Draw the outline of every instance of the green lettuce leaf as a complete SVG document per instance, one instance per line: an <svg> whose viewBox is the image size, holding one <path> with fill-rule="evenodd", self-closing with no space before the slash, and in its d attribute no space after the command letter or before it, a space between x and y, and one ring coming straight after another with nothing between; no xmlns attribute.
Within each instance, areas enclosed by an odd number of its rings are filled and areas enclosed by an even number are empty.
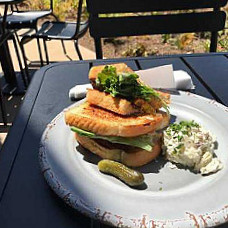
<svg viewBox="0 0 228 228"><path fill-rule="evenodd" d="M101 139L106 140L112 143L115 143L127 145L136 147L141 148L148 151L152 151L153 145L153 136L150 134L148 134L136 137L127 137L109 136L101 136L97 135L94 133L83 130L76 127L71 127L71 130L79 134L79 135L95 139Z"/></svg>
<svg viewBox="0 0 228 228"><path fill-rule="evenodd" d="M157 99L161 102L164 109L169 113L168 107L164 100L161 97L155 90L145 85L140 84L138 80L139 76L137 74L133 73L127 73L117 74L116 69L115 67L108 65L104 67L104 68L98 75L97 79L96 80L96 86L99 90L104 91L111 94L114 97L122 97L130 101L136 98L141 98L147 101L150 101L151 97L155 97Z"/></svg>

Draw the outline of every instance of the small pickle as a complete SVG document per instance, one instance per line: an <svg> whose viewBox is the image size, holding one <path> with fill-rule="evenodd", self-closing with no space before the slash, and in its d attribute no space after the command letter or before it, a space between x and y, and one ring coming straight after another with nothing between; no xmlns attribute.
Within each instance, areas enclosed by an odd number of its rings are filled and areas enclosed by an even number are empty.
<svg viewBox="0 0 228 228"><path fill-rule="evenodd" d="M123 181L130 186L136 186L140 185L144 182L144 178L143 174L139 172L134 170L127 167L121 163L116 162L111 160L105 159L103 160L102 160L98 163L98 167L100 171L109 174L111 174L116 177Z"/></svg>

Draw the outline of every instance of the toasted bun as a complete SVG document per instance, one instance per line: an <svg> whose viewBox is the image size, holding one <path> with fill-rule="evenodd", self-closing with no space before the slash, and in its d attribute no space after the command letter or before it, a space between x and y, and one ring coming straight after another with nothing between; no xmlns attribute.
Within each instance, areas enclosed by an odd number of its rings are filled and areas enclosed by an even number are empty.
<svg viewBox="0 0 228 228"><path fill-rule="evenodd" d="M141 135L161 129L167 126L169 122L169 115L163 112L156 113L155 115L148 114L144 114L136 116L122 116L117 114L92 105L86 102L79 106L72 108L65 112L65 121L68 125L77 127L81 129L93 132L99 135L114 136L133 137Z"/></svg>
<svg viewBox="0 0 228 228"><path fill-rule="evenodd" d="M154 159L160 154L161 150L161 137L158 138L154 143L154 144L153 148L151 152L138 148L134 148L134 152L130 153L122 149L110 149L106 147L101 145L94 140L90 138L78 135L79 134L75 133L75 137L78 142L85 148L104 159L108 159L118 161L128 166L133 167L138 167L144 165L148 163Z"/></svg>
<svg viewBox="0 0 228 228"><path fill-rule="evenodd" d="M99 73L103 70L106 65L98 65L100 66L95 66L90 69L89 74L89 78L92 82L93 81L98 77L98 73ZM110 64L115 67L116 67L117 74L118 73L132 73L133 71L132 69L128 67L125 63L118 63L116 64Z"/></svg>
<svg viewBox="0 0 228 228"><path fill-rule="evenodd" d="M111 96L110 94L93 89L89 89L87 92L87 97L86 95L87 101L91 104L96 105L103 108L111 111L121 115L129 115L133 114L138 113L140 112L139 108L133 106L131 102L126 100L127 99L123 99Z"/></svg>

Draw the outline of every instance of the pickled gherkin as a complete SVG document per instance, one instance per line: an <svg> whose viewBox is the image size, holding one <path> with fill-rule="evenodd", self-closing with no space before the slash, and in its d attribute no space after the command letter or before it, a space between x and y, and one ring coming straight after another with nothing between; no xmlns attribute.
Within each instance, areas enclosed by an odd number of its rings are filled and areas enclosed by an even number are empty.
<svg viewBox="0 0 228 228"><path fill-rule="evenodd" d="M141 185L144 181L144 177L142 173L138 171L131 169L121 163L106 159L99 161L98 166L99 170L104 173L110 174L118 178L130 186L136 186Z"/></svg>

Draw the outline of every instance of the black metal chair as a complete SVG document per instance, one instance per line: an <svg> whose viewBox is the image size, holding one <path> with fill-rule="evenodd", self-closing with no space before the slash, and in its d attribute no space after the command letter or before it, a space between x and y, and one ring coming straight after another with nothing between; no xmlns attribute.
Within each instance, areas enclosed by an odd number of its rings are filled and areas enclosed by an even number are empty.
<svg viewBox="0 0 228 228"><path fill-rule="evenodd" d="M10 36L11 34L6 29L6 19L7 15L8 5L6 5L4 10L4 14L0 21L0 49L3 44L4 46L4 42L7 42L7 40ZM0 83L0 106L3 122L5 127L6 125L7 127L7 116L6 109L5 105L4 98L2 91L1 82Z"/></svg>
<svg viewBox="0 0 228 228"><path fill-rule="evenodd" d="M77 16L76 23L70 22L51 22L49 21L44 23L41 27L35 34L22 36L23 37L20 43L21 45L21 49L25 60L27 58L26 57L23 45L31 40L35 38L42 39L43 39L46 58L47 64L49 64L49 59L46 41L53 40L73 40L74 42L75 48L80 60L82 60L82 56L78 46L78 39L80 39L87 32L88 26L88 21L81 22L82 6L83 0L79 0ZM28 68L26 60L25 63L25 68L28 72Z"/></svg>
<svg viewBox="0 0 228 228"><path fill-rule="evenodd" d="M50 5L49 9L45 10L22 11L20 10L19 9L18 5L11 5L11 14L7 15L7 28L15 31L15 34L18 41L20 43L19 39L16 32L20 29L31 29L36 31L37 33L38 29L38 25L37 24L39 19L44 18L51 15L52 16L57 20L59 20L58 19L53 12L53 0L50 0ZM40 61L42 66L43 66L43 61L40 43L38 38L37 40L37 44L40 57ZM63 48L65 48L63 43Z"/></svg>
<svg viewBox="0 0 228 228"><path fill-rule="evenodd" d="M8 9L8 5L6 6L5 7L4 14L1 18L1 14L0 17L0 23L2 24L1 28L2 30L0 46L3 43L9 41L7 40L12 40L13 42L14 47L18 61L19 67L21 72L22 78L25 87L26 89L28 85L27 82L27 75L25 75L25 73L23 69L21 58L19 52L18 44L17 43L15 34L16 34L14 29L9 29L8 27L8 23L7 19L8 17L7 13Z"/></svg>
<svg viewBox="0 0 228 228"><path fill-rule="evenodd" d="M143 35L164 34L177 33L196 32L211 31L211 40L210 51L216 53L218 32L224 28L226 15L224 11L220 11L220 7L225 6L228 0L153 0L142 0L144 1L136 0L87 0L87 8L90 15L89 18L89 23L90 33L95 42L96 57L101 59L103 55L102 51L101 38L127 36ZM126 16L114 17L106 16L107 14L124 13L151 12L154 11L169 11L164 15L131 16ZM190 10L190 13L176 12L179 10ZM199 10L207 8L211 10L207 11L204 10L199 13ZM100 14L103 14L101 18Z"/></svg>

